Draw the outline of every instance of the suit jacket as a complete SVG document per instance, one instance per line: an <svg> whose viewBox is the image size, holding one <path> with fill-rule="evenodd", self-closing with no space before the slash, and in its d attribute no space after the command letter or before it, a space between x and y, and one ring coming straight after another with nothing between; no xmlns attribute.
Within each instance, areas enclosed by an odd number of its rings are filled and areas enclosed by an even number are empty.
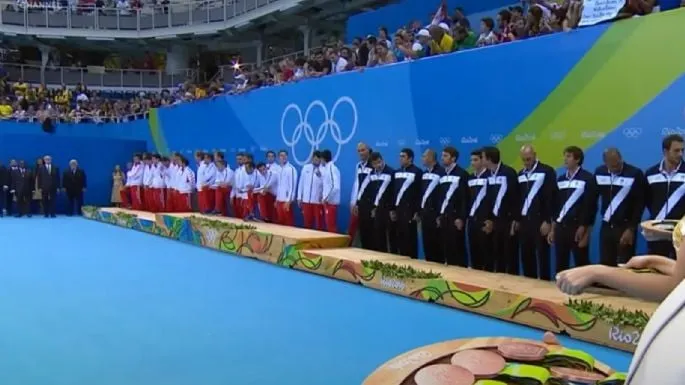
<svg viewBox="0 0 685 385"><path fill-rule="evenodd" d="M22 173L22 169L17 168L11 172L11 183L10 190L14 190L17 196L22 196L31 195L34 188L34 182L33 173L28 169L24 168Z"/></svg>
<svg viewBox="0 0 685 385"><path fill-rule="evenodd" d="M1 192L3 186L5 186L5 185L9 187L10 183L10 178L9 169L4 166L0 166L0 190Z"/></svg>
<svg viewBox="0 0 685 385"><path fill-rule="evenodd" d="M60 176L58 167L53 164L52 163L50 172L48 172L47 167L44 165L40 167L37 174L38 186L44 193L51 193L55 194L60 187Z"/></svg>
<svg viewBox="0 0 685 385"><path fill-rule="evenodd" d="M70 169L63 173L62 186L68 193L75 194L82 192L83 188L87 188L87 181L85 172L82 169L78 168L74 171Z"/></svg>

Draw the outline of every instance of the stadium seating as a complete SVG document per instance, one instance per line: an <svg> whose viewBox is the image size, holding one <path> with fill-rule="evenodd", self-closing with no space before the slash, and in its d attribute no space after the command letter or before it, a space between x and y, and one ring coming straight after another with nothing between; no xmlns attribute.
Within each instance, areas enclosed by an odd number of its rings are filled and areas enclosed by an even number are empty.
<svg viewBox="0 0 685 385"><path fill-rule="evenodd" d="M160 71L142 70L111 70L103 68L47 67L5 63L2 83L4 96L0 104L0 118L22 121L42 120L47 117L66 122L92 122L127 121L145 117L149 108L167 106L228 93L243 93L257 88L331 75L342 72L385 65L533 38L546 34L567 32L581 25L588 25L609 20L604 19L583 23L582 0L567 0L561 3L536 0L528 7L514 6L492 12L492 16L473 21L458 8L450 15L443 1L429 22L412 21L407 25L392 32L380 26L377 34L354 38L348 45L336 40L309 52L298 52L265 61L261 67L238 62L220 68L219 74L203 85L187 81L196 77L189 73L167 75ZM126 1L115 9L89 6L62 7L60 2L21 1L2 10L2 24L25 25L27 17L36 17L53 26L63 23L90 23L96 20L99 28L122 28L129 18L140 24L142 15L150 17L152 29L175 25L175 18L211 17L214 11L223 12L226 1L201 1L188 8L171 1L149 7L130 0ZM629 1L612 20L651 13L654 1L642 0L639 7ZM120 87L123 91L114 93L97 90L109 87ZM406 15L409 22L413 15ZM236 3L231 2L232 10Z"/></svg>

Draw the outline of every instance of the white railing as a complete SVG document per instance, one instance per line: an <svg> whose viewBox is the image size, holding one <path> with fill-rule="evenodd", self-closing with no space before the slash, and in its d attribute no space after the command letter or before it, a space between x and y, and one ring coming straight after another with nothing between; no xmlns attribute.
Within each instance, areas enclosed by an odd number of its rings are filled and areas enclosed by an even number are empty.
<svg viewBox="0 0 685 385"><path fill-rule="evenodd" d="M41 66L9 63L0 63L9 76L11 80L16 81L21 79L28 83L52 85L74 85L81 83L89 87L94 87L104 89L160 89L171 88L190 79L197 79L197 70L191 69L183 69L174 74L167 74L163 71L155 70L121 69L109 69L93 66L85 68L69 67L54 67L48 66L43 70Z"/></svg>
<svg viewBox="0 0 685 385"><path fill-rule="evenodd" d="M0 25L22 26L26 28L52 28L112 30L132 31L149 30L224 22L280 0L173 0L166 4L139 7L132 6L133 0L118 7L103 7L71 5L64 7L60 1L46 2L35 0L30 4L25 0L17 2L0 1Z"/></svg>

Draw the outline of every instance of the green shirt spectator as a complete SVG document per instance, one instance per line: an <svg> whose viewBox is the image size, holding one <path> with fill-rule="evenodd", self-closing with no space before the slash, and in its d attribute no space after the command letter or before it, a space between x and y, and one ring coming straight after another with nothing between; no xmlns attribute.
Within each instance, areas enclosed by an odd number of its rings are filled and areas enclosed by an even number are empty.
<svg viewBox="0 0 685 385"><path fill-rule="evenodd" d="M457 26L455 30L455 36L454 43L452 51L457 51L470 49L476 47L478 38L473 31L469 30L462 26Z"/></svg>

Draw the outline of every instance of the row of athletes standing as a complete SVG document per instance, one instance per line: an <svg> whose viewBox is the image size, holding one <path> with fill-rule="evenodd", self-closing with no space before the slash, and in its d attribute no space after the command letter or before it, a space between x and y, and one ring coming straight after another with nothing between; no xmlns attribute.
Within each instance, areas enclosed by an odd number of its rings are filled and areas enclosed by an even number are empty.
<svg viewBox="0 0 685 385"><path fill-rule="evenodd" d="M297 170L288 162L288 153L282 149L277 155L274 151L267 151L265 162L255 164L252 154L240 152L236 156L236 167L232 170L221 152L207 153L200 151L195 152L195 171L191 168L188 160L176 152L169 158L154 154L135 154L126 174L125 187L120 193L124 207L155 212L191 212L195 206L200 213L247 218L254 218L290 226L294 226L294 212L293 203L297 202L302 211L306 226L336 232L337 208L340 198L340 172L331 160L331 152L327 150L315 152L310 163L304 166L299 180Z"/></svg>
<svg viewBox="0 0 685 385"><path fill-rule="evenodd" d="M521 268L525 276L543 279L551 278L551 245L555 245L556 272L568 269L572 255L576 266L589 264L590 237L598 211L600 216L600 263L608 265L618 265L635 255L638 227L646 207L652 219L680 219L685 213L685 167L682 163L683 138L673 134L662 141L663 160L644 172L624 161L618 149L609 148L603 153L604 163L592 173L583 167L585 153L577 146L569 146L563 152L565 171L558 175L554 169L539 160L532 145L523 146L520 153L524 168L518 172L501 162L499 149L488 147L471 152L471 174L457 164L458 152L453 146L443 149L439 165L434 150L426 150L422 156L423 170L414 165L413 153L409 148L400 151L400 169L392 170L380 155L361 142L357 149L361 160L358 164L352 196L353 216L350 225L350 235L359 230L363 248L418 257L417 227L421 227L424 253L427 260L491 271L518 274ZM674 253L670 242L649 242L650 253L673 257Z"/></svg>

